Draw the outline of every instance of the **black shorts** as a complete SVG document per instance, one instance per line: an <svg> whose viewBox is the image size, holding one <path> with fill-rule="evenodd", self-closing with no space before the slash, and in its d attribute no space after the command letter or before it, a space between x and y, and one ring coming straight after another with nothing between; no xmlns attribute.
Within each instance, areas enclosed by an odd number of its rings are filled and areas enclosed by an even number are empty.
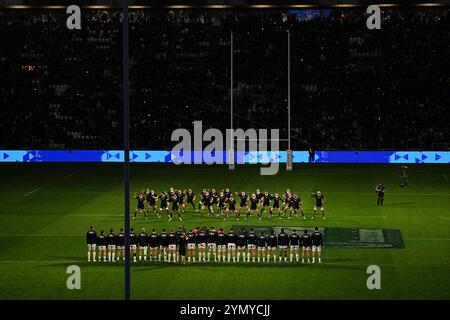
<svg viewBox="0 0 450 320"><path fill-rule="evenodd" d="M240 205L240 207L244 207L248 205L247 204L246 202L241 202Z"/></svg>
<svg viewBox="0 0 450 320"><path fill-rule="evenodd" d="M279 208L279 203L274 203L273 206L273 208Z"/></svg>
<svg viewBox="0 0 450 320"><path fill-rule="evenodd" d="M263 206L270 206L270 202L265 202L264 201Z"/></svg>
<svg viewBox="0 0 450 320"><path fill-rule="evenodd" d="M139 205L138 203L137 209L142 210L144 209L144 205L145 204L141 203Z"/></svg>

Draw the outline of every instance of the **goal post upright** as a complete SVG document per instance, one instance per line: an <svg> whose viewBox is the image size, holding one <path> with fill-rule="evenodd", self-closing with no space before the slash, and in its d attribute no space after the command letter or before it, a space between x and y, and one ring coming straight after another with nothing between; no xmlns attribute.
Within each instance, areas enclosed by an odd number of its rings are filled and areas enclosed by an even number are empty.
<svg viewBox="0 0 450 320"><path fill-rule="evenodd" d="M287 66L288 64L287 71L287 96L288 130L288 147L286 153L286 170L291 172L292 168L293 157L291 147L291 78L290 71L291 73L290 50L290 31L288 28L287 33L287 62L288 60Z"/></svg>
<svg viewBox="0 0 450 320"><path fill-rule="evenodd" d="M230 35L230 131L230 135L229 139L230 143L228 151L228 163L230 171L235 169L235 163L234 146L234 142L233 135L234 137L233 128L233 39L233 30L231 30Z"/></svg>

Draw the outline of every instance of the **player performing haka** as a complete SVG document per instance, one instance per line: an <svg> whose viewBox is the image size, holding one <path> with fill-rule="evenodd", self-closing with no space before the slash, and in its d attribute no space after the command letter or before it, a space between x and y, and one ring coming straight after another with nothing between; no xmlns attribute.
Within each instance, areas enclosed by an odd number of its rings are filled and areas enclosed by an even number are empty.
<svg viewBox="0 0 450 320"><path fill-rule="evenodd" d="M239 218L240 214L238 209L236 206L236 201L231 195L230 198L227 200L228 206L225 211L226 216L225 219L226 220L230 219L229 218L230 212L234 212L236 220L237 221L239 221Z"/></svg>
<svg viewBox="0 0 450 320"><path fill-rule="evenodd" d="M271 204L272 196L266 191L265 191L261 198L261 205L260 203L261 208L259 214L260 220L263 212L265 208L268 208L269 214L269 218L272 218L272 209Z"/></svg>
<svg viewBox="0 0 450 320"><path fill-rule="evenodd" d="M161 214L164 210L168 215L169 213L168 201L169 199L168 195L166 192L162 192L159 196L160 204L160 208L159 210L160 212L158 216L159 218L163 215Z"/></svg>
<svg viewBox="0 0 450 320"><path fill-rule="evenodd" d="M284 201L282 207L282 215L284 215L284 212L288 209L289 205L289 200L292 195L290 189L287 189L285 193L283 195Z"/></svg>
<svg viewBox="0 0 450 320"><path fill-rule="evenodd" d="M146 220L147 218L147 214L145 210L145 200L144 196L142 192L138 193L136 193L135 192L134 197L137 201L137 207L134 212L133 220L136 219L136 215L139 211L139 213L144 213L145 217Z"/></svg>
<svg viewBox="0 0 450 320"><path fill-rule="evenodd" d="M184 214L186 211L186 206L184 202L185 193L181 190L177 190L176 195L177 195L177 199L179 210L182 209ZM179 212L179 217L180 221L182 221L180 213Z"/></svg>
<svg viewBox="0 0 450 320"><path fill-rule="evenodd" d="M201 201L202 205L200 211L201 216L203 216L203 211L206 207L208 210L208 215L211 215L213 212L213 196L207 191L202 195L202 199Z"/></svg>
<svg viewBox="0 0 450 320"><path fill-rule="evenodd" d="M185 193L186 193L187 199L187 205L191 205L195 211L195 208L196 210L195 203L196 197L194 191L193 193L192 189L188 189Z"/></svg>
<svg viewBox="0 0 450 320"><path fill-rule="evenodd" d="M322 219L325 219L324 211L324 207L323 205L325 201L325 198L321 191L317 191L316 193L312 193L312 197L316 198L315 199L315 204L313 212L313 215L311 219L314 219L317 211L318 209L320 210L322 215Z"/></svg>
<svg viewBox="0 0 450 320"><path fill-rule="evenodd" d="M154 190L150 190L148 187L146 191L145 195L146 193L147 214L149 213L150 209L153 209L153 212L158 212L156 204L157 199L158 201L158 197L155 193Z"/></svg>
<svg viewBox="0 0 450 320"><path fill-rule="evenodd" d="M218 212L217 216L224 213L225 209L225 205L228 200L225 196L224 192L220 192L218 198Z"/></svg>
<svg viewBox="0 0 450 320"><path fill-rule="evenodd" d="M321 233L320 232L318 227L315 227L314 231L311 236L312 244L312 263L315 263L315 257L317 251L318 262L321 263L321 249L323 242L323 238Z"/></svg>
<svg viewBox="0 0 450 320"><path fill-rule="evenodd" d="M250 201L250 205L247 211L246 221L249 218L253 212L257 211L258 219L261 220L260 213L257 209L258 208L259 200L256 196L256 194L252 194L252 195L249 201Z"/></svg>
<svg viewBox="0 0 450 320"><path fill-rule="evenodd" d="M248 196L243 190L239 195L236 191L236 195L240 198L240 202L238 210L240 211L242 208L247 208L248 202Z"/></svg>
<svg viewBox="0 0 450 320"><path fill-rule="evenodd" d="M273 216L273 210L278 210L278 216L280 220L281 218L281 214L282 212L280 202L282 202L282 200L279 195L278 193L275 193L272 199L272 205L270 209L271 211L271 216Z"/></svg>

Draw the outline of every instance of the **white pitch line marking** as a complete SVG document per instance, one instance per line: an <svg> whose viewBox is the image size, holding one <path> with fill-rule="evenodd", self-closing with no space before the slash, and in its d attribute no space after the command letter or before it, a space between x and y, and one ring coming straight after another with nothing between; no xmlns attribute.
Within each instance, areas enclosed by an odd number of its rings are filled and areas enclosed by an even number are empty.
<svg viewBox="0 0 450 320"><path fill-rule="evenodd" d="M24 193L24 197L26 197L40 190L40 188L39 188L32 190L32 191L25 194Z"/></svg>
<svg viewBox="0 0 450 320"><path fill-rule="evenodd" d="M449 180L446 174L444 174L441 176L445 179L444 180L448 182Z"/></svg>
<svg viewBox="0 0 450 320"><path fill-rule="evenodd" d="M0 263L75 263L80 261L78 261L73 260L73 261L55 260L54 261L48 260L40 260L42 261L36 260L0 260Z"/></svg>
<svg viewBox="0 0 450 320"><path fill-rule="evenodd" d="M450 238L404 238L402 239L409 240L426 241L450 241Z"/></svg>

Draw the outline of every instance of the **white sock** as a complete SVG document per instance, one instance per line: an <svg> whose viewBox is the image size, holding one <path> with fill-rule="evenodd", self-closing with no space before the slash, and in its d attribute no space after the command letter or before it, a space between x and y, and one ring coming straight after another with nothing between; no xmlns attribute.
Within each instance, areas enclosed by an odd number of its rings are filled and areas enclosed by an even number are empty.
<svg viewBox="0 0 450 320"><path fill-rule="evenodd" d="M93 252L93 260L95 263L96 259L96 252Z"/></svg>
<svg viewBox="0 0 450 320"><path fill-rule="evenodd" d="M89 251L88 254L88 262L90 262L91 253Z"/></svg>
<svg viewBox="0 0 450 320"><path fill-rule="evenodd" d="M108 252L108 261L111 261L111 252Z"/></svg>

